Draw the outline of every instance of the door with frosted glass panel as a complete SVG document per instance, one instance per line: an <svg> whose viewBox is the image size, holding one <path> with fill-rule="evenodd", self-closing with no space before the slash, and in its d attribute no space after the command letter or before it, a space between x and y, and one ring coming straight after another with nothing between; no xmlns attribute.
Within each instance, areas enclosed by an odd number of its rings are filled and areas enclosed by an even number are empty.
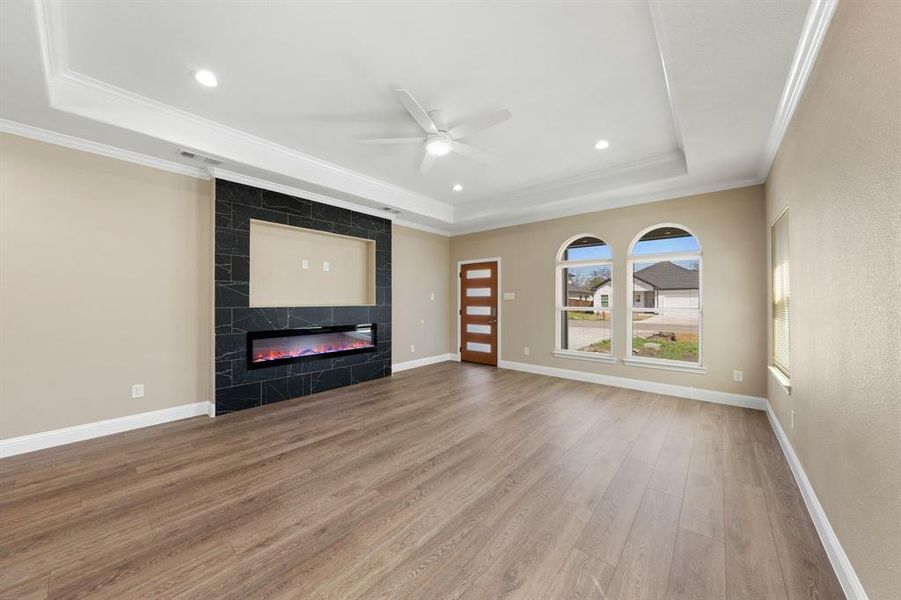
<svg viewBox="0 0 901 600"><path fill-rule="evenodd" d="M497 366L497 309L498 305L497 292L497 262L481 262L461 265L460 276L460 320L461 360Z"/></svg>

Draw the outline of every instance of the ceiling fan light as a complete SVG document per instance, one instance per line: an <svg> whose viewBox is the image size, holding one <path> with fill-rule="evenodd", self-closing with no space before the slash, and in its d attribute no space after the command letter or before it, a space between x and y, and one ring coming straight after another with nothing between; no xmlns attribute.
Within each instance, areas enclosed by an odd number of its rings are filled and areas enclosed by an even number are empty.
<svg viewBox="0 0 901 600"><path fill-rule="evenodd" d="M451 148L449 143L442 139L432 139L426 145L426 151L430 154L436 156L443 156L448 154Z"/></svg>

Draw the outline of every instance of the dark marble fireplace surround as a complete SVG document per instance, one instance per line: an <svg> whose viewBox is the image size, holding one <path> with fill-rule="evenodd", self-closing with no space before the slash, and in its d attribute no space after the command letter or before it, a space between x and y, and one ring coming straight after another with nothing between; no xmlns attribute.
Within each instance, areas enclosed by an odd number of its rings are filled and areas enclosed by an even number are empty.
<svg viewBox="0 0 901 600"><path fill-rule="evenodd" d="M215 209L215 318L216 413L223 414L383 377L391 374L391 220L224 180L217 179ZM376 304L372 306L346 306L249 308L249 223L253 219L376 240ZM247 369L246 332L361 323L378 323L378 343L376 352L307 360L290 364L252 370Z"/></svg>

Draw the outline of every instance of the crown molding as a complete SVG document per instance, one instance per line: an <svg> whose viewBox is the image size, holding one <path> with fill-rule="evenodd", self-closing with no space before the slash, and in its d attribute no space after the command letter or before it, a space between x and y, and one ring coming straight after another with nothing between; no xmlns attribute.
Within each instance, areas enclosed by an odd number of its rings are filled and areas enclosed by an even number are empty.
<svg viewBox="0 0 901 600"><path fill-rule="evenodd" d="M51 0L35 0L50 106L58 110L150 136L230 161L363 198L408 212L445 222L452 221L453 209L451 205L250 134L100 81L71 70L66 56L64 4Z"/></svg>
<svg viewBox="0 0 901 600"><path fill-rule="evenodd" d="M214 168L210 171L215 178L227 180L233 182L322 203L394 221L394 215L383 210L350 202L319 193L291 186L285 185L219 168Z"/></svg>
<svg viewBox="0 0 901 600"><path fill-rule="evenodd" d="M663 21L660 8L661 0L649 0L648 5L651 21L655 36L659 58L663 74L667 98L673 129L673 133L677 144L677 148L684 153L684 145L682 129L675 106L671 82L665 59L666 48L668 48L666 36L662 26ZM687 157L684 158L687 166Z"/></svg>
<svg viewBox="0 0 901 600"><path fill-rule="evenodd" d="M104 144L0 118L0 131L77 150L120 160L143 166L202 179L210 179L210 172L205 169L201 169Z"/></svg>
<svg viewBox="0 0 901 600"><path fill-rule="evenodd" d="M447 237L451 237L455 234L448 230L436 227L426 225L402 219L395 218L393 221L394 225L405 227L439 235Z"/></svg>
<svg viewBox="0 0 901 600"><path fill-rule="evenodd" d="M796 109L799 103L839 0L812 0L805 21L802 32L789 72L778 108L763 153L759 169L760 177L766 180L773 162Z"/></svg>
<svg viewBox="0 0 901 600"><path fill-rule="evenodd" d="M410 221L396 219L394 215L379 209L350 202L319 193L281 184L219 168L202 169L179 163L60 133L5 119L0 119L0 132L35 140L160 170L206 180L217 178L273 191L387 219L402 226L447 236L452 234L447 230Z"/></svg>
<svg viewBox="0 0 901 600"><path fill-rule="evenodd" d="M499 195L471 201L455 207L455 221L488 217L509 212L511 207L521 210L548 209L553 206L597 195L599 190L608 193L612 190L620 189L686 174L684 155L679 149L670 152L572 176L567 178L541 182Z"/></svg>
<svg viewBox="0 0 901 600"><path fill-rule="evenodd" d="M649 9L666 84L677 148L669 153L562 179L543 182L508 193L456 206L340 166L72 71L68 63L65 23L65 3L59 0L34 0L49 105L55 109L145 135L225 160L230 168L206 170L9 121L1 123L4 131L165 170L202 178L216 176L308 198L389 219L400 225L449 236L493 229L761 183L765 179L800 98L838 0L812 0L765 150L761 155L758 176L647 193L635 192L633 188L685 175L688 163L683 147L681 130L665 61L667 42L659 16L660 0L650 0ZM346 200L276 183L270 179L305 182L313 189L330 190ZM397 219L372 205L392 207L403 211L405 219ZM236 170L273 174L269 180L239 174ZM419 220L439 225L422 225Z"/></svg>
<svg viewBox="0 0 901 600"><path fill-rule="evenodd" d="M684 187L649 193L618 195L610 192L581 199L578 205L559 209L552 208L550 212L538 212L531 214L522 213L482 224L473 224L468 226L464 223L462 227L451 231L452 236L463 235L568 217L605 211L630 206L734 189L762 184L765 180L757 176L733 179L708 184ZM533 207L538 211L548 207ZM597 206L603 201L603 207Z"/></svg>

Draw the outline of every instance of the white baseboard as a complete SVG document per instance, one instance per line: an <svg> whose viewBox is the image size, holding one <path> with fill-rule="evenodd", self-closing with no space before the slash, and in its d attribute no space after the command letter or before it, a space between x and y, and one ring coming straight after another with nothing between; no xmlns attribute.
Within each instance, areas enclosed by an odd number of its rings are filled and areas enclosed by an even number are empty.
<svg viewBox="0 0 901 600"><path fill-rule="evenodd" d="M620 377L588 372L509 361L499 361L498 366L502 368L561 378L600 384L703 401L736 406L760 410L766 410L767 402L765 398L671 384L666 384L630 378Z"/></svg>
<svg viewBox="0 0 901 600"><path fill-rule="evenodd" d="M769 420L801 492L809 513L832 566L848 600L867 600L868 597L848 557L843 549L794 449L770 404L767 401L766 410Z"/></svg>
<svg viewBox="0 0 901 600"><path fill-rule="evenodd" d="M429 365L454 360L454 354L447 353L449 354L443 354L392 364L392 373L396 373L407 370Z"/></svg>
<svg viewBox="0 0 901 600"><path fill-rule="evenodd" d="M159 424L202 415L214 416L214 406L212 402L204 401L90 423L22 436L8 439L0 440L0 458L7 457L48 448Z"/></svg>

